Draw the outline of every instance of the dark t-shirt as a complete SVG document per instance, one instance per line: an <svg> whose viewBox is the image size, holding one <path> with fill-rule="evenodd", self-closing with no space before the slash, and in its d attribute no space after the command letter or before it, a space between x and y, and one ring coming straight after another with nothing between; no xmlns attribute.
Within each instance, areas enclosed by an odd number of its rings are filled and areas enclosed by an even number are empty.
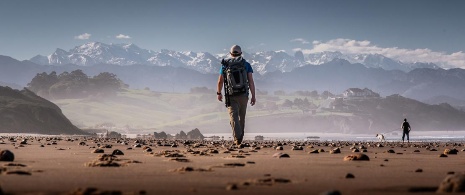
<svg viewBox="0 0 465 195"><path fill-rule="evenodd" d="M404 131L408 131L410 127L409 123L407 122L403 122L402 127Z"/></svg>

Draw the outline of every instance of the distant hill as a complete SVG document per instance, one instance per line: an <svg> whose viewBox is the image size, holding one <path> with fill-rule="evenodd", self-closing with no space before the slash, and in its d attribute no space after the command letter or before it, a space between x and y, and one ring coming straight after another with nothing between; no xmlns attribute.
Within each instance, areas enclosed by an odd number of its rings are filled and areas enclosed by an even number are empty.
<svg viewBox="0 0 465 195"><path fill-rule="evenodd" d="M383 96L396 94L422 101L438 96L447 96L460 100L465 100L465 69L451 69L417 68L407 72L396 70L386 70L382 68L369 68L362 64L339 59L334 59L319 65L307 65L295 68L287 73L276 70L274 72L268 71L264 74L254 74L257 89L270 91L283 90L290 92L298 90L318 90L319 92L328 91L334 94L342 93L345 89L354 87L371 89ZM37 73L57 71L57 75L65 71L69 72L80 69L89 76L95 76L102 72L109 72L115 74L131 88L140 89L147 87L154 91L171 92L187 92L194 87L201 87L216 88L217 73L207 74L188 68L171 66L143 65L137 64L131 65L97 64L90 66L82 66L70 64L50 65L43 65L35 64L30 61L19 61L7 56L0 56L0 78L3 83L15 83L25 87ZM219 64L214 68L218 71L220 67ZM259 67L252 64L257 72Z"/></svg>
<svg viewBox="0 0 465 195"><path fill-rule="evenodd" d="M27 133L50 134L77 134L81 135L86 134L71 123L62 113L60 108L51 102L36 95L32 92L26 89L20 91L12 89L8 87L0 87L0 133Z"/></svg>

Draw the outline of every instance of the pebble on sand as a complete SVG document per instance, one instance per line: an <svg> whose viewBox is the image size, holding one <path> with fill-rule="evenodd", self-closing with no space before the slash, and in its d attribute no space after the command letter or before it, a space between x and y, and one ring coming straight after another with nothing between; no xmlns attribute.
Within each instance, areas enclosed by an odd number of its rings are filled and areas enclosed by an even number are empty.
<svg viewBox="0 0 465 195"><path fill-rule="evenodd" d="M313 150L307 153L312 154L318 154L320 152L316 149L314 150Z"/></svg>
<svg viewBox="0 0 465 195"><path fill-rule="evenodd" d="M465 174L457 174L455 175L448 175L441 183L438 188L436 192L438 193L451 192L465 192Z"/></svg>
<svg viewBox="0 0 465 195"><path fill-rule="evenodd" d="M102 149L98 149L98 148L94 150L93 149L92 153L104 153L104 150Z"/></svg>
<svg viewBox="0 0 465 195"><path fill-rule="evenodd" d="M331 190L333 191L328 191L320 193L320 195L341 195L341 193L337 190Z"/></svg>
<svg viewBox="0 0 465 195"><path fill-rule="evenodd" d="M288 154L284 153L275 153L273 156L273 157L278 158L290 158L290 156Z"/></svg>
<svg viewBox="0 0 465 195"><path fill-rule="evenodd" d="M335 148L331 150L330 149L330 154L334 154L341 153L340 148Z"/></svg>
<svg viewBox="0 0 465 195"><path fill-rule="evenodd" d="M121 150L117 149L115 149L112 153L112 155L124 155L124 154Z"/></svg>
<svg viewBox="0 0 465 195"><path fill-rule="evenodd" d="M345 178L349 179L354 178L356 177L352 174L350 173L347 173L345 177Z"/></svg>
<svg viewBox="0 0 465 195"><path fill-rule="evenodd" d="M238 190L238 188L237 184L228 184L226 188L226 190Z"/></svg>
<svg viewBox="0 0 465 195"><path fill-rule="evenodd" d="M368 156L364 154L360 153L359 154L355 154L349 155L343 158L345 159L342 160L347 161L368 161L370 160Z"/></svg>
<svg viewBox="0 0 465 195"><path fill-rule="evenodd" d="M449 157L445 154L440 154L439 157Z"/></svg>
<svg viewBox="0 0 465 195"><path fill-rule="evenodd" d="M452 149L448 149L448 148L444 150L443 154L449 155L453 154L451 155L456 155L458 152L458 150L454 148Z"/></svg>
<svg viewBox="0 0 465 195"><path fill-rule="evenodd" d="M1 151L0 152L0 161L14 161L14 155L11 151L7 150L3 150Z"/></svg>

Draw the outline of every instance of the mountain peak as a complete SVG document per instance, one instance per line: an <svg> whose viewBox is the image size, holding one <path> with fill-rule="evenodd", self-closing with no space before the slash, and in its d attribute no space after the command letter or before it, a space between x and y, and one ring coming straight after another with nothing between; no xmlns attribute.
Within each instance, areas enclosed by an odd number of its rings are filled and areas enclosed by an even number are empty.
<svg viewBox="0 0 465 195"><path fill-rule="evenodd" d="M222 58L228 57L228 54L212 54L208 52L182 52L165 49L156 52L151 50L143 49L132 43L107 44L99 42L89 42L67 51L59 48L46 59L40 56L36 56L30 59L35 63L57 65L70 63L83 66L91 66L97 64L104 64L127 65L142 64L154 66L170 66L183 67L196 70L205 73L217 73L216 68ZM437 65L424 63L412 64L406 64L376 53L370 54L349 54L338 51L323 51L304 55L302 51L296 53L292 56L282 50L276 50L274 51L261 51L253 53L243 53L244 58L251 63L252 67L260 74L277 71L284 72L288 72L298 67L310 65L319 65L327 63L337 59L343 59L353 64L359 63L367 67L376 68L382 68L388 70L398 70L409 71L416 67L437 67Z"/></svg>

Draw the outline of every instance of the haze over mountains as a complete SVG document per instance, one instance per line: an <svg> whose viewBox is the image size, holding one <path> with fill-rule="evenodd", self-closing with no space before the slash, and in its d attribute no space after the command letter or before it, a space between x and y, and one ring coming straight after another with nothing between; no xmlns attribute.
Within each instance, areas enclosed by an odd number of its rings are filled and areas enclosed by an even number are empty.
<svg viewBox="0 0 465 195"><path fill-rule="evenodd" d="M457 107L465 106L461 104L465 98L465 71L461 69L442 69L433 63L405 63L377 54L365 54L349 55L338 52L324 52L305 55L299 51L292 56L283 51L270 51L266 52L244 53L244 57L251 63L254 69L258 89L272 92L276 90L294 91L299 90L309 90L328 91L338 94L351 87L369 88L384 96L396 94L430 103L440 103L447 102ZM102 72L110 72L115 74L132 88L149 88L156 91L181 92L188 92L191 87L205 86L211 89L215 87L221 59L228 56L224 54L211 54L207 52L183 52L166 50L154 51L140 48L133 44L107 44L96 42L91 42L66 51L62 49L58 49L49 56L36 56L27 61L19 61L6 56L0 56L0 81L12 87L25 86L37 73L54 71L58 73L80 69L90 76L96 75Z"/></svg>

